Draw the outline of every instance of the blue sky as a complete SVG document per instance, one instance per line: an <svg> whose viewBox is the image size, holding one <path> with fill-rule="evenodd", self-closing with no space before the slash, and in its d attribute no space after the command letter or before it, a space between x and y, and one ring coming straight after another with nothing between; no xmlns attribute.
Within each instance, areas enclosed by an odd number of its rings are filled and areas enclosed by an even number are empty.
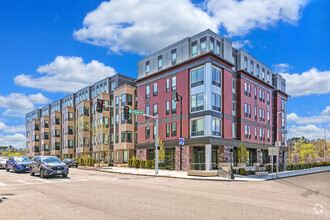
<svg viewBox="0 0 330 220"><path fill-rule="evenodd" d="M261 0L211 0L207 1L171 0L159 2L113 0L108 2L94 0L70 1L13 1L1 2L0 13L0 145L12 145L21 147L25 146L25 113L34 108L42 106L80 88L114 73L120 73L136 78L136 62L143 56L183 38L192 35L208 28L232 40L237 47L242 47L277 72L281 72L287 80L288 93L292 96L288 103L288 136L305 136L311 138L323 137L323 128L330 130L330 42L330 16L328 12L330 5L328 0L270 0L265 2Z"/></svg>

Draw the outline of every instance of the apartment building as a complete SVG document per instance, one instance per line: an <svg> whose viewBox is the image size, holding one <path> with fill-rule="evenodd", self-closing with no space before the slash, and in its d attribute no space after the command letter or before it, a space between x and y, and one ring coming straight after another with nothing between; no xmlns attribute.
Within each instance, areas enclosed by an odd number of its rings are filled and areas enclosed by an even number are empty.
<svg viewBox="0 0 330 220"><path fill-rule="evenodd" d="M249 154L247 164L252 166L262 163L267 163L272 160L268 155L268 148L274 146L278 131L282 145L279 161L282 162L282 158L285 153L286 116L282 110L289 96L285 92L285 80L281 78L279 74L274 74L270 68L242 49L236 50L229 40L216 34L209 29L196 35L184 39L150 55L138 61L138 70L137 89L138 103L137 108L147 113L159 116L159 135L165 145L165 162L170 169L180 169L187 170L192 169L205 170L216 169L231 161L237 164L237 147L243 143L247 147ZM138 158L146 160L154 159L155 125L155 120L147 117L138 116L138 142L136 146L136 154ZM185 141L184 146L180 149L179 143L180 131ZM281 118L283 125L278 130L277 117ZM182 109L180 109L180 100L175 99L177 93L182 100ZM182 110L182 132L180 128L180 114ZM234 156L229 156L232 151Z"/></svg>
<svg viewBox="0 0 330 220"><path fill-rule="evenodd" d="M119 122L119 117L122 113L121 107L126 104L134 107L136 98L136 84L134 79L120 74L117 74L99 81L92 85L81 89L75 93L67 95L62 99L56 101L39 109L36 109L26 115L27 121L26 125L27 129L27 141L26 145L27 155L31 157L37 155L53 155L62 158L67 158L80 157L84 154L88 154L93 158L111 162L115 164L125 164L131 156L135 154L135 144L134 140L136 128L135 119L127 121L123 120ZM103 100L104 105L102 113L96 112L96 104L98 99ZM123 133L127 134L125 139L114 141L115 133ZM120 104L116 110L110 106L115 106L115 100L120 100ZM118 124L114 125L114 117L118 116Z"/></svg>

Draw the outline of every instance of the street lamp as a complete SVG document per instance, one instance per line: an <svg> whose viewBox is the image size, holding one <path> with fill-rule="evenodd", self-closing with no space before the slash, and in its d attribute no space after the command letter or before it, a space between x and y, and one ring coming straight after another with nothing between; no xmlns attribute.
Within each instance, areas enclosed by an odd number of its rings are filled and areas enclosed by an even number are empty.
<svg viewBox="0 0 330 220"><path fill-rule="evenodd" d="M175 102L179 102L180 100L180 138L182 138L182 94L180 97L179 95L176 91L176 97ZM182 170L182 146L180 143L180 170Z"/></svg>
<svg viewBox="0 0 330 220"><path fill-rule="evenodd" d="M279 114L283 114L286 112L282 111L278 111L280 112L277 112L277 123L278 121L277 128L277 144L276 148L277 146L276 155L276 177L279 178L278 172L279 170L278 166L279 156L279 148L280 144L279 135L279 124L280 126L279 119ZM282 116L283 118L283 115Z"/></svg>

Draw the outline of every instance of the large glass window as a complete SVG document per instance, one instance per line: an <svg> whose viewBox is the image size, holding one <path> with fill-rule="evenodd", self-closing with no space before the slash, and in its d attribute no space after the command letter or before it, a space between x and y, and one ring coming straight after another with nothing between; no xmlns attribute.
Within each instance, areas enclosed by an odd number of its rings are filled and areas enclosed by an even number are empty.
<svg viewBox="0 0 330 220"><path fill-rule="evenodd" d="M163 62L162 55L160 56L158 56L158 69L161 69L163 65Z"/></svg>
<svg viewBox="0 0 330 220"><path fill-rule="evenodd" d="M146 73L150 72L150 61L147 61L145 67L145 69Z"/></svg>
<svg viewBox="0 0 330 220"><path fill-rule="evenodd" d="M221 96L217 94L213 93L212 94L212 109L217 111L221 111Z"/></svg>
<svg viewBox="0 0 330 220"><path fill-rule="evenodd" d="M247 57L244 57L244 67L247 71L248 66L247 68L248 63L247 65L248 61Z"/></svg>
<svg viewBox="0 0 330 220"><path fill-rule="evenodd" d="M212 69L212 84L220 87L221 85L221 71L219 69L213 68Z"/></svg>
<svg viewBox="0 0 330 220"><path fill-rule="evenodd" d="M176 103L174 99L172 101L172 111L171 109L172 114L175 114L176 112Z"/></svg>
<svg viewBox="0 0 330 220"><path fill-rule="evenodd" d="M172 91L176 90L176 76L173 76L172 79Z"/></svg>
<svg viewBox="0 0 330 220"><path fill-rule="evenodd" d="M166 137L170 137L170 123L166 123Z"/></svg>
<svg viewBox="0 0 330 220"><path fill-rule="evenodd" d="M212 135L219 136L221 136L221 121L220 119L212 118Z"/></svg>
<svg viewBox="0 0 330 220"><path fill-rule="evenodd" d="M191 43L191 51L192 57L198 56L197 55L197 41L195 41Z"/></svg>
<svg viewBox="0 0 330 220"><path fill-rule="evenodd" d="M171 52L171 58L172 64L175 64L177 59L177 54L176 49L173 49Z"/></svg>
<svg viewBox="0 0 330 220"><path fill-rule="evenodd" d="M200 118L200 119L191 120L191 136L197 136L204 135L204 118Z"/></svg>
<svg viewBox="0 0 330 220"><path fill-rule="evenodd" d="M127 94L127 104L132 106L132 95L131 94Z"/></svg>
<svg viewBox="0 0 330 220"><path fill-rule="evenodd" d="M254 69L254 63L251 59L250 64L250 72L253 73Z"/></svg>
<svg viewBox="0 0 330 220"><path fill-rule="evenodd" d="M122 94L121 97L121 106L127 105L126 104L126 94Z"/></svg>
<svg viewBox="0 0 330 220"><path fill-rule="evenodd" d="M200 86L198 85L203 85L204 83L204 67L194 70L191 71L191 87Z"/></svg>
<svg viewBox="0 0 330 220"><path fill-rule="evenodd" d="M150 139L150 127L146 127L145 130L145 139L148 140Z"/></svg>
<svg viewBox="0 0 330 220"><path fill-rule="evenodd" d="M153 106L153 114L154 116L158 114L158 106L159 105L155 104Z"/></svg>
<svg viewBox="0 0 330 220"><path fill-rule="evenodd" d="M128 156L127 151L123 151L123 163L127 163L128 159Z"/></svg>
<svg viewBox="0 0 330 220"><path fill-rule="evenodd" d="M220 42L218 41L216 41L216 52L219 56L220 54Z"/></svg>
<svg viewBox="0 0 330 220"><path fill-rule="evenodd" d="M213 53L214 49L214 38L210 37L210 51L212 51Z"/></svg>
<svg viewBox="0 0 330 220"><path fill-rule="evenodd" d="M156 126L154 124L153 129L153 139L156 139Z"/></svg>
<svg viewBox="0 0 330 220"><path fill-rule="evenodd" d="M150 86L148 85L146 85L146 98L148 99L150 96Z"/></svg>
<svg viewBox="0 0 330 220"><path fill-rule="evenodd" d="M206 37L204 37L200 39L200 47L201 53L206 51Z"/></svg>
<svg viewBox="0 0 330 220"><path fill-rule="evenodd" d="M236 79L232 79L232 92L235 93L236 93L236 81L237 83Z"/></svg>
<svg viewBox="0 0 330 220"><path fill-rule="evenodd" d="M170 90L170 81L168 77L166 80L166 92L169 92Z"/></svg>
<svg viewBox="0 0 330 220"><path fill-rule="evenodd" d="M115 103L116 107L119 107L119 96L116 96L115 99Z"/></svg>
<svg viewBox="0 0 330 220"><path fill-rule="evenodd" d="M247 84L248 83L244 82L244 94L247 95L248 87L247 88Z"/></svg>
<svg viewBox="0 0 330 220"><path fill-rule="evenodd" d="M169 115L170 113L170 102L168 101L166 101L166 115Z"/></svg>
<svg viewBox="0 0 330 220"><path fill-rule="evenodd" d="M232 123L232 136L233 138L237 138L237 124L236 123Z"/></svg>
<svg viewBox="0 0 330 220"><path fill-rule="evenodd" d="M201 94L192 95L191 98L191 112L203 110L204 108L204 93L199 93Z"/></svg>

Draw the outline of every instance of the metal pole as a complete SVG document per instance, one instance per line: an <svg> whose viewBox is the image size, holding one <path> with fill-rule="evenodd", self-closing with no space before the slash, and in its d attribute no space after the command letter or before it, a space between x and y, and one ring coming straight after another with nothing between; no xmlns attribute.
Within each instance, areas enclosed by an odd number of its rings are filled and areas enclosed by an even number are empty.
<svg viewBox="0 0 330 220"><path fill-rule="evenodd" d="M182 96L180 96L180 138L182 138ZM182 170L182 146L180 143L180 170Z"/></svg>
<svg viewBox="0 0 330 220"><path fill-rule="evenodd" d="M278 172L279 170L278 166L279 154L279 148L280 144L279 135L279 124L280 126L279 119L279 114L284 112L281 111L279 112L277 112L277 122L278 122L277 126L278 124L277 129L277 139L276 154L276 177L279 178ZM283 117L283 114L282 115Z"/></svg>
<svg viewBox="0 0 330 220"><path fill-rule="evenodd" d="M156 117L156 130L155 145L156 150L155 161L155 175L158 175L158 114Z"/></svg>
<svg viewBox="0 0 330 220"><path fill-rule="evenodd" d="M324 161L326 162L327 149L326 140L326 129L325 127L324 140L325 144L324 145Z"/></svg>

